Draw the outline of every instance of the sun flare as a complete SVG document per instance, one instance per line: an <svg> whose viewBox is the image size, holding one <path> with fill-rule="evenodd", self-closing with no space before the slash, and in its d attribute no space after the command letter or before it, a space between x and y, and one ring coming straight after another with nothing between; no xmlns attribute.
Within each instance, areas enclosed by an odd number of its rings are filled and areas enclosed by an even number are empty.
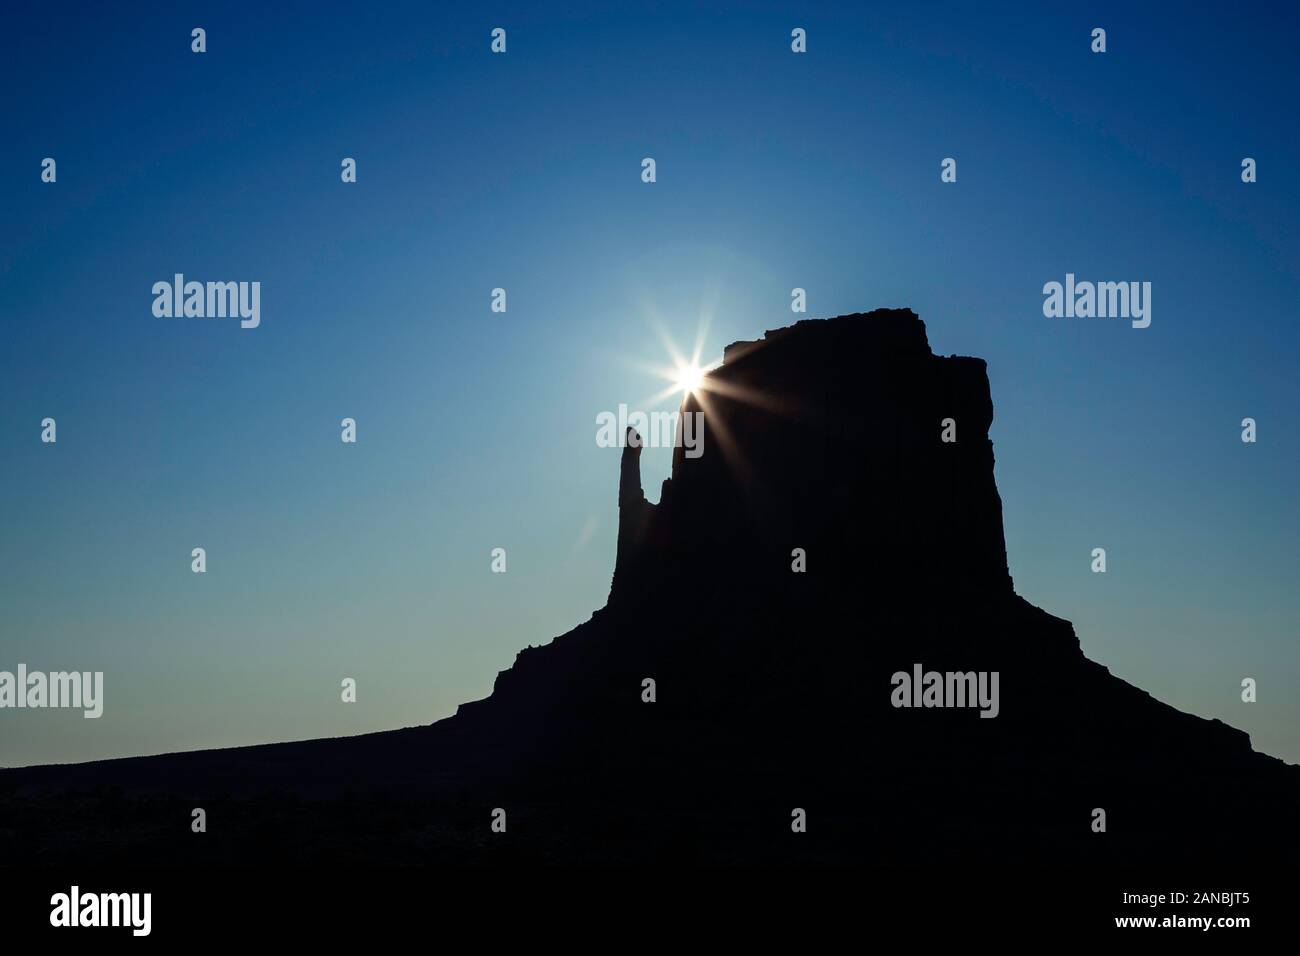
<svg viewBox="0 0 1300 956"><path fill-rule="evenodd" d="M694 363L677 365L675 387L685 393L693 393L701 387L705 370Z"/></svg>

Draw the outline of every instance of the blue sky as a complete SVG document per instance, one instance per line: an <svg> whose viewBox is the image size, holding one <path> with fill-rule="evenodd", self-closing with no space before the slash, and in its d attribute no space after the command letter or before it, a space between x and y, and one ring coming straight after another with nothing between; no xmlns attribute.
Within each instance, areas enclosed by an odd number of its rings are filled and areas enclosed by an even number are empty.
<svg viewBox="0 0 1300 956"><path fill-rule="evenodd" d="M106 716L93 722L74 712L3 711L0 764L14 765L344 734L428 722L485 693L521 647L550 640L603 604L612 570L618 452L595 445L595 416L624 402L640 407L665 384L644 368L668 361L658 328L686 349L707 317L704 357L791 321L790 289L807 288L809 316L909 306L925 319L934 351L986 358L996 406L993 434L1012 574L1020 594L1075 624L1086 654L1170 704L1247 729L1258 749L1300 762L1296 373L1300 191L1288 163L1297 153L1295 15L1250 4L1131 9L1126 3L1028 12L989 5L647 4L612 12L577 2L556 13L536 3L482 7L177 4L167 11L16 9L0 42L5 141L0 153L0 482L0 668L104 670ZM153 317L151 286L178 271L193 279L261 281L262 325ZM1065 277L1152 282L1152 324L1043 317L1041 287ZM648 449L642 467L652 499L669 466L667 452ZM358 679L358 704L339 703L340 677ZM509 573L490 574L491 548L508 548ZM357 445L339 442L339 419L358 420ZM1089 573L1092 548L1107 548L1108 574ZM194 546L208 549L209 573L189 572ZM39 443L43 417L58 420L57 445ZM1243 676L1259 680L1258 703L1240 702ZM342 157L357 158L358 183L340 183ZM1258 159L1259 182L1240 182L1242 157ZM939 183L939 162L957 158L958 182ZM508 53L490 54L489 32L508 30ZM808 54L790 53L793 27L808 30ZM1244 416L1259 421L1259 442L1240 442ZM207 29L208 53L189 52L194 26ZM43 157L58 160L58 182L39 182ZM1089 52L1094 26L1107 28L1108 52ZM488 309L495 286L509 291L505 315ZM640 182L642 157L655 157L658 182Z"/></svg>

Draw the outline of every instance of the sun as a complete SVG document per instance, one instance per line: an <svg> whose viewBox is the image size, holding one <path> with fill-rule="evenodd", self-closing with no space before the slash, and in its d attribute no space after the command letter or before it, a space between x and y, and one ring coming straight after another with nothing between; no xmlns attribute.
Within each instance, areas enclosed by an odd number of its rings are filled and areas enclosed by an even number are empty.
<svg viewBox="0 0 1300 956"><path fill-rule="evenodd" d="M642 404L655 405L676 400L680 404L693 397L703 410L707 395L720 387L726 389L727 383L716 382L711 373L723 365L721 359L711 362L702 356L710 321L708 311L702 312L693 349L689 351L679 350L659 316L650 309L649 324L665 348L667 361L662 363L634 362L640 369L665 383L661 390L643 400Z"/></svg>
<svg viewBox="0 0 1300 956"><path fill-rule="evenodd" d="M688 364L684 363L677 364L676 372L675 387L688 395L698 390L702 386L705 370L693 362Z"/></svg>

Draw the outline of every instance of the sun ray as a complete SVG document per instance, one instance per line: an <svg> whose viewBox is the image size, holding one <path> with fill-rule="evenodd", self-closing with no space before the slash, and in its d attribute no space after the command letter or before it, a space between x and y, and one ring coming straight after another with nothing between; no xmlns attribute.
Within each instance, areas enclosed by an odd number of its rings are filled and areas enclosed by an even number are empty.
<svg viewBox="0 0 1300 956"><path fill-rule="evenodd" d="M728 427L724 416L720 414L716 404L711 396L704 390L695 393L694 398L698 402L711 438L719 447L723 461L740 480L747 482L753 477L753 472L746 457Z"/></svg>
<svg viewBox="0 0 1300 956"><path fill-rule="evenodd" d="M797 418L800 410L791 404L788 399L775 397L752 387L732 382L723 377L708 379L707 390L730 399L754 406L784 417Z"/></svg>

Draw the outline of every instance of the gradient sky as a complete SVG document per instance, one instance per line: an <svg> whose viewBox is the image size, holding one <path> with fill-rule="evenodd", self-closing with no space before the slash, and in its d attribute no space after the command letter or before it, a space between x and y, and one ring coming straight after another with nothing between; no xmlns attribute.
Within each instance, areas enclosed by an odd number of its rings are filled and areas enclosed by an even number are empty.
<svg viewBox="0 0 1300 956"><path fill-rule="evenodd" d="M668 359L658 328L686 350L707 318L704 357L791 321L790 289L807 288L809 317L909 306L924 318L935 353L985 357L996 403L993 435L1012 574L1021 595L1074 624L1087 655L1171 705L1248 730L1257 749L1300 763L1300 507L1296 506L1300 255L1295 17L1250 4L1018 12L1012 6L637 4L614 14L585 3L463 5L180 5L156 14L116 6L13 8L0 40L4 142L0 152L0 669L105 671L105 716L87 721L76 711L0 711L0 766L65 761L347 734L429 722L484 694L521 647L548 642L604 604L614 560L618 451L596 447L596 414L644 402L665 384L644 368ZM1041 286L1069 271L1083 279L1152 281L1152 324L1043 317ZM197 280L260 280L262 324L153 317L151 285L177 272ZM647 450L642 473L652 501L670 464L667 451ZM508 548L509 573L489 573L491 548ZM341 677L358 679L358 704L339 703ZM489 54L489 31L508 29L508 54ZM339 419L358 419L359 443L340 443ZM1091 548L1107 548L1109 573L1090 574ZM958 159L958 183L939 183L940 159ZM1108 29L1108 53L1089 52L1092 27ZM492 287L508 289L508 313L488 310ZM808 29L808 54L789 52L794 26ZM58 419L57 445L39 442L43 417ZM340 183L342 157L358 159L358 183ZM1242 677L1259 680L1259 702L1240 702ZM190 53L192 27L207 28L208 53ZM190 573L193 547L207 548L209 573ZM1242 157L1258 159L1259 182L1240 182ZM1244 416L1259 421L1258 444L1240 442ZM58 160L58 183L39 182L43 157ZM658 183L639 181L643 156L657 159Z"/></svg>

